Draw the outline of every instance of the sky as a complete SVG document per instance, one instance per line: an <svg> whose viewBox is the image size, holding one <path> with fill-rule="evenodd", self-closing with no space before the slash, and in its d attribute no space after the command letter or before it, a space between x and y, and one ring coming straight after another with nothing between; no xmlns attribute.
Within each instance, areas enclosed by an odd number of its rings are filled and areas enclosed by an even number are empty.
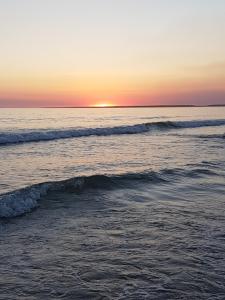
<svg viewBox="0 0 225 300"><path fill-rule="evenodd" d="M81 106L104 105L182 105L186 104L201 105L225 103L225 0L219 0L62 0L0 0L0 107Z"/></svg>

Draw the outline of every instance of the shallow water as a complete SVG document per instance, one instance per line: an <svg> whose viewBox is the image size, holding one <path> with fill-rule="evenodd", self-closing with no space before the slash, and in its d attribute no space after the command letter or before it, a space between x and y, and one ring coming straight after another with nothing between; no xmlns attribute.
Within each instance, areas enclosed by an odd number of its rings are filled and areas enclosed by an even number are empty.
<svg viewBox="0 0 225 300"><path fill-rule="evenodd" d="M0 273L0 299L224 299L225 291L225 187L224 183L225 175L225 126L214 121L225 120L225 108L161 108L159 109L138 109L38 110L7 110L3 117L7 120L1 128L2 134L39 131L62 130L84 128L101 128L157 122L169 122L213 120L211 126L176 128L156 128L134 134L112 134L114 135L77 137L47 141L6 144L0 146L1 180L0 213L2 217L0 225L0 254L1 258ZM57 115L62 118L56 121ZM24 187L28 188L15 191Z"/></svg>

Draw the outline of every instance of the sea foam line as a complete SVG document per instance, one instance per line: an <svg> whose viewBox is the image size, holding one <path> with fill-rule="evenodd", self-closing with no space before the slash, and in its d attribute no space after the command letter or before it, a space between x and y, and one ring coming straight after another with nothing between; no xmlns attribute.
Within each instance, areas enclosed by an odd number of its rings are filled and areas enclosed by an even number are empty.
<svg viewBox="0 0 225 300"><path fill-rule="evenodd" d="M127 134L138 134L156 130L166 130L182 128L192 128L208 126L218 126L225 125L225 119L218 119L216 120L206 120L184 121L175 121L177 122L168 121L145 123L138 124L110 127L88 128L78 128L62 130L46 130L42 131L20 132L15 133L9 132L0 133L0 145L23 143L33 142L48 141L60 139L76 138L80 137L97 136L105 136Z"/></svg>

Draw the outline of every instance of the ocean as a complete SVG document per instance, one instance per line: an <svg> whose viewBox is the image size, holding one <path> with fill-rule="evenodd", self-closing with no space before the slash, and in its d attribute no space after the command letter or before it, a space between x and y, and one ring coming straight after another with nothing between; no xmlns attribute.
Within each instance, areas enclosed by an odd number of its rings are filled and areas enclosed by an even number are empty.
<svg viewBox="0 0 225 300"><path fill-rule="evenodd" d="M158 108L79 108L0 109L0 299L77 299L163 299L167 300L182 299L225 299L225 107L162 107Z"/></svg>

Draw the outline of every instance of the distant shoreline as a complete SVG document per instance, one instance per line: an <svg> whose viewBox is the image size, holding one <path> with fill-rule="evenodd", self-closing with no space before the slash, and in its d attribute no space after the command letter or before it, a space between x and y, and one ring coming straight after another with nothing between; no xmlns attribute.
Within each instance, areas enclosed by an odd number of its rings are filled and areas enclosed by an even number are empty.
<svg viewBox="0 0 225 300"><path fill-rule="evenodd" d="M207 105L155 105L131 106L101 106L103 107L97 106L46 106L28 107L16 107L18 106L12 107L0 107L0 109L3 108L46 108L44 109L55 108L94 108L99 109L106 108L108 109L113 108L164 108L189 107L225 107L225 104L211 104Z"/></svg>
<svg viewBox="0 0 225 300"><path fill-rule="evenodd" d="M177 105L153 105L135 106L101 106L103 107L95 106L84 106L80 107L78 106L58 107L57 106L53 107L41 107L44 108L162 108L185 107L225 107L225 104L221 104L215 105L212 104L212 105Z"/></svg>

